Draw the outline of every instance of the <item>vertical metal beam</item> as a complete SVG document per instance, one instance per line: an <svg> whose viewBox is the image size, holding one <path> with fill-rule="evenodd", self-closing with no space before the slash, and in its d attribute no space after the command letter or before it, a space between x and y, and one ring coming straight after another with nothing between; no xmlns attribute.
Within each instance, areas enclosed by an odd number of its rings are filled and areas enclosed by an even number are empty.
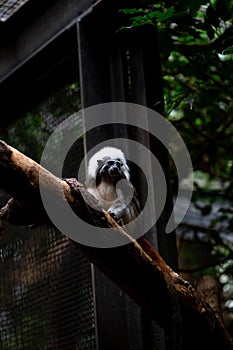
<svg viewBox="0 0 233 350"><path fill-rule="evenodd" d="M83 108L107 102L111 102L124 101L124 84L121 57L121 51L119 42L112 27L113 24L110 19L111 15L100 5L100 9L96 9L91 13L81 19L77 24L78 32L79 63L80 69L81 100ZM100 127L95 132L94 139L90 134L85 135L85 142L88 151L94 146L107 138L120 137L127 137L127 128L123 126L119 128L119 126L112 125L118 121L110 114L109 119L110 126Z"/></svg>
<svg viewBox="0 0 233 350"><path fill-rule="evenodd" d="M111 14L102 9L101 13L93 13L78 22L78 40L81 90L82 106L86 107L105 102L111 102L124 101L125 97L124 83L124 76L121 51L121 45L112 26ZM125 294L101 273L96 269L94 269L94 275L96 299L97 334L99 349L126 350L143 350L143 340L140 308ZM94 146L104 140L114 137L128 137L127 126L118 127L114 128L114 116L109 116L110 127L99 127L95 132L95 138L91 135L86 135L86 149L89 150Z"/></svg>

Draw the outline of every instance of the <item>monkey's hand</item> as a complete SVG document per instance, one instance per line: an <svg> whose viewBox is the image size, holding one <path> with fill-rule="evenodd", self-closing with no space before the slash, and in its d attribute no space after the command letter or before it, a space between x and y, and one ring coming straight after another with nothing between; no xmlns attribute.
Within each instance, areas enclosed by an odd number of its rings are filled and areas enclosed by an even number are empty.
<svg viewBox="0 0 233 350"><path fill-rule="evenodd" d="M118 215L120 214L115 211L113 211L109 209L108 212L111 216L116 222L119 226L123 226L124 225L123 218L122 220L121 216Z"/></svg>

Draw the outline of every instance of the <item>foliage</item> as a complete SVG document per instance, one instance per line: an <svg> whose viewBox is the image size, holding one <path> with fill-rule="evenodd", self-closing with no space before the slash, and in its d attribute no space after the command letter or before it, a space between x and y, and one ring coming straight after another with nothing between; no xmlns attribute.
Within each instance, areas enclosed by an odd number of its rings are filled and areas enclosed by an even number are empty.
<svg viewBox="0 0 233 350"><path fill-rule="evenodd" d="M219 263L214 270L221 281L227 300L225 306L232 311L233 301L233 256L232 252L233 244L233 213L231 206L233 195L233 156L232 152L233 130L233 25L233 0L213 0L209 1L201 0L178 0L171 3L167 1L140 1L140 7L122 10L128 22L121 30L129 30L135 26L146 25L157 25L163 73L163 79L166 117L173 123L184 139L189 150L192 159L194 170L195 190L193 198L194 204L202 217L212 217L209 221L209 228L205 231L208 238L208 244L212 244L212 252L215 262L217 256Z"/></svg>

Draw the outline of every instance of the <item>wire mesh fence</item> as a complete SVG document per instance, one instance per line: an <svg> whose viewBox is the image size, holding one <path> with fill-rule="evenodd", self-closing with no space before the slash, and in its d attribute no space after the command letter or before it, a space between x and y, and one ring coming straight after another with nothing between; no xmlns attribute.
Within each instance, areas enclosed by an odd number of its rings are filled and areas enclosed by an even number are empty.
<svg viewBox="0 0 233 350"><path fill-rule="evenodd" d="M0 3L0 21L4 22L16 12L19 8L25 4L28 0L2 0Z"/></svg>
<svg viewBox="0 0 233 350"><path fill-rule="evenodd" d="M96 349L95 309L93 293L92 274L92 266L82 254L78 246L51 226L44 226L33 228L12 226L8 224L1 223L0 230L0 271L1 275L0 294L0 349L4 350L15 349L21 350L42 349ZM41 104L10 126L5 131L4 139L12 145L18 148L34 159L38 161L47 138L58 124L80 108L80 100L78 84L74 83L64 87L50 96ZM68 161L70 169L66 170L67 174L74 175L76 166L83 154L82 144L78 144L78 150L75 154L73 163ZM0 197L1 205L7 199L6 194L2 193Z"/></svg>

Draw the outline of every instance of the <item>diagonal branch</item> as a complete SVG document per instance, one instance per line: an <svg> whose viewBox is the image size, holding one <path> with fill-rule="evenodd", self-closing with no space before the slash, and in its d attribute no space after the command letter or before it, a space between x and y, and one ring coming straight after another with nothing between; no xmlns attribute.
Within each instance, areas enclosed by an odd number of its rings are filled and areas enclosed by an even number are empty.
<svg viewBox="0 0 233 350"><path fill-rule="evenodd" d="M215 317L214 312L189 283L180 278L178 274L171 270L153 247L143 237L136 241L131 238L104 210L95 210L86 203L84 197L88 196L91 201L95 202L95 200L76 179L61 180L32 160L0 140L0 178L1 188L14 196L0 212L0 218L7 220L12 223L23 224L37 224L48 223L49 219L42 205L39 188L39 172L42 179L40 183L57 201L64 194L67 201L73 209L82 219L95 226L113 228L115 235L123 235L127 237L129 244L115 248L96 248L80 245L83 251L89 259L93 263L115 283L126 292L170 335L174 329L174 323L179 324L182 319L182 331L178 336L182 336L184 349L215 349L228 350L233 349L232 342L219 318ZM197 336L194 336L194 325Z"/></svg>

